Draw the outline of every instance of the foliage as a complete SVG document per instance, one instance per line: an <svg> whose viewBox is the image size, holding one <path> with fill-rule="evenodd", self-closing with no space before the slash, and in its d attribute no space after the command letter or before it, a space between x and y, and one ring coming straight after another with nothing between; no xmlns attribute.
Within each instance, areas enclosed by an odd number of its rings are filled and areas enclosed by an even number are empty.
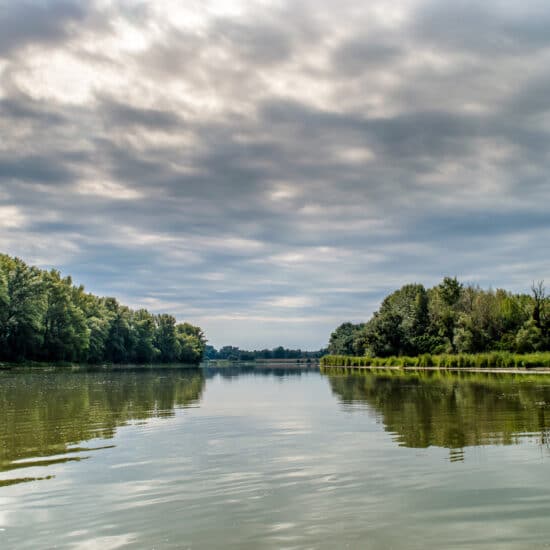
<svg viewBox="0 0 550 550"><path fill-rule="evenodd" d="M211 346L206 345L205 358L212 360L245 361L265 360L274 359L290 359L305 360L318 359L324 355L328 350L324 349L317 351L304 351L300 349L288 349L281 346L272 349L252 350L243 350L234 346L225 346L218 350Z"/></svg>
<svg viewBox="0 0 550 550"><path fill-rule="evenodd" d="M531 286L531 294L515 294L501 289L493 290L484 290L472 285L465 286L455 278L445 277L440 284L427 290L420 284L408 284L387 296L368 322L364 324L343 323L330 336L329 353L339 355L379 357L454 354L475 354L499 351L522 353L541 351L550 351L550 310L542 281Z"/></svg>
<svg viewBox="0 0 550 550"><path fill-rule="evenodd" d="M371 354L379 356L411 354L415 355L429 350L430 344L426 341L425 337L429 322L428 311L428 294L422 285L412 284L404 286L384 299L379 311L373 317L370 322L365 325L364 332L365 349Z"/></svg>
<svg viewBox="0 0 550 550"><path fill-rule="evenodd" d="M174 317L166 314L154 315L144 309L134 311L118 302L115 298L102 298L85 292L83 286L75 287L70 277L62 277L57 270L45 271L26 265L22 260L0 254L0 360L15 361L26 360L129 363L174 362L199 363L202 359L206 345L206 340L202 330L187 323L177 324Z"/></svg>
<svg viewBox="0 0 550 550"><path fill-rule="evenodd" d="M464 353L458 354L445 354L437 355L425 354L414 356L400 356L380 357L332 355L326 355L321 360L321 367L414 367L422 368L433 367L442 369L451 368L524 368L539 367L550 368L550 352L544 352L520 354L515 354L507 352L489 352L491 353L468 354Z"/></svg>
<svg viewBox="0 0 550 550"><path fill-rule="evenodd" d="M361 336L364 328L364 324L353 324L349 322L341 324L331 335L328 347L328 352L332 354L341 354L348 355L361 354L364 350L364 340Z"/></svg>

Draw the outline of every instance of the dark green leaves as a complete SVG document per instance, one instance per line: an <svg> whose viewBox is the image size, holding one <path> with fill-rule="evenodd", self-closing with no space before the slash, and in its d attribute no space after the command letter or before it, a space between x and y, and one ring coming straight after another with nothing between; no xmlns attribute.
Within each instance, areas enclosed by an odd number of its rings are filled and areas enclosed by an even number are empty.
<svg viewBox="0 0 550 550"><path fill-rule="evenodd" d="M144 309L134 311L120 304L113 298L101 298L85 292L83 287L75 287L70 277L62 278L59 272L54 270L47 272L28 266L21 260L0 254L0 359L13 361L29 359L33 360L124 363L181 362L197 363L202 360L206 341L202 330L187 323L177 325L174 317L163 314L155 316Z"/></svg>

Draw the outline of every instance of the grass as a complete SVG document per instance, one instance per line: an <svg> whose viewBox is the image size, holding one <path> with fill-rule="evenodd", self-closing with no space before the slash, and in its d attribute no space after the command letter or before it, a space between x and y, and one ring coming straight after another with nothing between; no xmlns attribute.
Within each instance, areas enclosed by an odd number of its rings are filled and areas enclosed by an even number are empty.
<svg viewBox="0 0 550 550"><path fill-rule="evenodd" d="M525 354L515 354L507 352L490 352L477 354L446 354L438 355L424 354L416 357L400 356L395 356L383 358L377 357L361 357L330 355L324 356L321 360L321 367L403 367L432 368L477 368L481 369L488 368L517 368L521 369L539 367L550 368L550 352L541 352Z"/></svg>

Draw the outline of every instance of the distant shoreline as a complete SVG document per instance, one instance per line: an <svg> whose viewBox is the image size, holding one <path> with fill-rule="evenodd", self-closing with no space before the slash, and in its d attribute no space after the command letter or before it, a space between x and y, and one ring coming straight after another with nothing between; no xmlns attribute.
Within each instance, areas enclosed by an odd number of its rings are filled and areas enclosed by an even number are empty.
<svg viewBox="0 0 550 550"><path fill-rule="evenodd" d="M245 366L266 367L275 366L299 368L317 368L321 365L319 360L293 360L284 359L280 360L233 361L223 360L207 360L200 363L102 363L98 364L70 362L45 362L32 361L10 362L0 362L0 371L4 370L47 369L69 369L77 370L81 369L96 370L162 369L165 368L182 368L197 369L203 367L220 368L238 366Z"/></svg>

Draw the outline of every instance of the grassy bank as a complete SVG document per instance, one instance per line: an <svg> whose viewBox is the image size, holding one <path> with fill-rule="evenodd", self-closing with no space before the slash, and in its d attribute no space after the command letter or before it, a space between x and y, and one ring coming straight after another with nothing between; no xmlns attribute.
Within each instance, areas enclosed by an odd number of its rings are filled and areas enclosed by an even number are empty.
<svg viewBox="0 0 550 550"><path fill-rule="evenodd" d="M400 356L395 356L384 358L359 357L335 355L324 356L321 360L321 367L370 367L412 367L425 368L434 367L443 369L448 368L531 368L539 367L550 368L550 352L545 352L525 354L515 354L504 352L492 352L477 354L450 354L434 355L426 354L414 357Z"/></svg>

